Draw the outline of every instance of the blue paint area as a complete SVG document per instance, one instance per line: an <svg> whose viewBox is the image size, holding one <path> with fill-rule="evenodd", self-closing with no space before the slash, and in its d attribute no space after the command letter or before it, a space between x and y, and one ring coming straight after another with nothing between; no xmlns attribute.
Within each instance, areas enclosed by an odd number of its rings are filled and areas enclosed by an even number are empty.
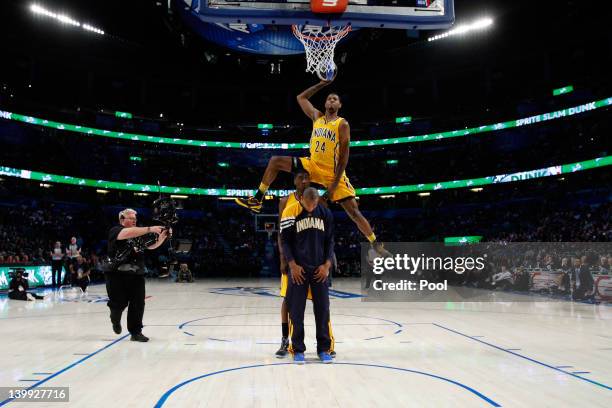
<svg viewBox="0 0 612 408"><path fill-rule="evenodd" d="M226 340L222 339L212 338L209 337L208 339L213 341L226 342L232 342L232 340Z"/></svg>
<svg viewBox="0 0 612 408"><path fill-rule="evenodd" d="M27 389L33 389L45 383L63 373L71 369L87 360L117 343L130 336L127 334L115 340L111 343L103 347L81 359L54 373L54 374L39 381ZM0 401L0 406L5 405L15 399L9 398L1 402Z"/></svg>
<svg viewBox="0 0 612 408"><path fill-rule="evenodd" d="M329 289L329 295L338 298L348 299L351 298L360 298L365 297L362 295L348 292L340 291L332 289Z"/></svg>
<svg viewBox="0 0 612 408"><path fill-rule="evenodd" d="M385 336L379 336L377 337L367 338L363 340L371 340L383 338Z"/></svg>
<svg viewBox="0 0 612 408"><path fill-rule="evenodd" d="M433 325L443 329L467 338L473 340L488 346L513 355L540 365L571 376L580 380L588 382L603 388L610 390L612 390L612 387L577 375L573 373L566 372L556 367L528 357L505 349L490 343L471 337L460 332L432 322Z"/></svg>
<svg viewBox="0 0 612 408"><path fill-rule="evenodd" d="M184 331L182 332L190 336L196 336L194 334Z"/></svg>
<svg viewBox="0 0 612 408"><path fill-rule="evenodd" d="M485 401L490 405L496 407L502 407L498 403L487 397L478 391L466 385L454 380L447 378L424 372L396 367L372 364L340 362L334 362L334 365L342 365L367 367L388 369L393 370L426 376L432 378L453 384L469 392ZM232 368L204 374L190 379L176 385L165 392L153 407L158 408L162 407L170 396L176 391L182 387L196 381L220 374L241 370L264 367L288 365L294 365L293 362L261 364ZM318 362L313 362L307 361L306 364L323 364Z"/></svg>

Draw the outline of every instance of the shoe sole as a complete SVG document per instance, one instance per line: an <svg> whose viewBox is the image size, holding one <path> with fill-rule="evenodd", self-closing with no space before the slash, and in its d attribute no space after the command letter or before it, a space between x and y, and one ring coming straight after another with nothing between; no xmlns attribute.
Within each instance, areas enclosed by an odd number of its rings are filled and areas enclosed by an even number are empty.
<svg viewBox="0 0 612 408"><path fill-rule="evenodd" d="M255 213L260 213L261 211L261 206L257 207L253 207L248 205L248 204L243 203L237 199L235 199L235 203L242 207L247 209Z"/></svg>

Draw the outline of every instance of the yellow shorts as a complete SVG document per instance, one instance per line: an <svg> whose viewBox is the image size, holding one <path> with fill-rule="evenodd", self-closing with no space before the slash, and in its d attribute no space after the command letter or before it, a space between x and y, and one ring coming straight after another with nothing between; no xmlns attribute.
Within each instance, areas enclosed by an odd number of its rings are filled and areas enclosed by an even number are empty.
<svg viewBox="0 0 612 408"><path fill-rule="evenodd" d="M317 163L311 160L310 157L300 157L299 161L301 165L309 174L311 182L322 185L327 188L334 182L334 172L320 167ZM332 202L336 202L356 196L356 192L345 173L343 174L336 189L330 199Z"/></svg>
<svg viewBox="0 0 612 408"><path fill-rule="evenodd" d="M281 281L280 296L282 297L286 297L286 295L288 287L288 274L281 274ZM312 295L310 287L309 286L307 297L307 299L312 300Z"/></svg>

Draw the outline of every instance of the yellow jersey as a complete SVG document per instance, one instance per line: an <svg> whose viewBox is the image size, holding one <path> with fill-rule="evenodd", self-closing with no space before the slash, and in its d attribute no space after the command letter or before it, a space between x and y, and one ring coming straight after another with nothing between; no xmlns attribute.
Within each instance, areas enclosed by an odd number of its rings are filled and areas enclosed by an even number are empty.
<svg viewBox="0 0 612 408"><path fill-rule="evenodd" d="M324 115L313 122L313 128L310 140L310 159L314 162L322 169L334 172L337 162L340 143L339 127L343 120L341 116L332 121L327 121Z"/></svg>
<svg viewBox="0 0 612 408"><path fill-rule="evenodd" d="M298 196L297 195L297 191L294 192L288 195L288 198L286 203L285 208L287 208L292 205L298 202L299 202Z"/></svg>

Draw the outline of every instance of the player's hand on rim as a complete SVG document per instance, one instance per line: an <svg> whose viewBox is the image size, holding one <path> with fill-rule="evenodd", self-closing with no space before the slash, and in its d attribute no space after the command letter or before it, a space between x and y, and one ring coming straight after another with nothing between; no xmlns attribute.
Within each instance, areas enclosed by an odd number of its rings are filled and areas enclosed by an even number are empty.
<svg viewBox="0 0 612 408"><path fill-rule="evenodd" d="M292 281L297 284L302 284L305 282L304 275L304 269L294 261L291 261L289 264L291 275Z"/></svg>

